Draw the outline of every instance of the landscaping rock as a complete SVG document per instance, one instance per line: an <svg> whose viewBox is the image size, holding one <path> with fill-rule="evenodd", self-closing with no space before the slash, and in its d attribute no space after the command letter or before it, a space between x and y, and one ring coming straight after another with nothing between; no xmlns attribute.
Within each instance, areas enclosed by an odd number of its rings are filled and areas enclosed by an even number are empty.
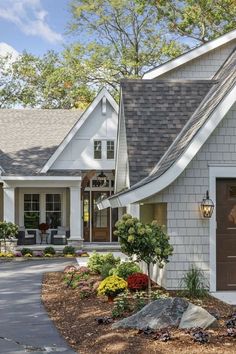
<svg viewBox="0 0 236 354"><path fill-rule="evenodd" d="M184 312L179 325L179 328L182 329L197 327L201 328L206 329L217 324L217 319L200 306L197 306L191 303L189 303L189 305L185 312Z"/></svg>
<svg viewBox="0 0 236 354"><path fill-rule="evenodd" d="M189 303L185 300L181 298L175 297L177 298L172 298L158 299L147 305L143 309L131 316L115 323L111 327L115 329L118 328L133 328L142 330L148 327L152 329L159 329L171 326L178 327L183 314L188 307Z"/></svg>

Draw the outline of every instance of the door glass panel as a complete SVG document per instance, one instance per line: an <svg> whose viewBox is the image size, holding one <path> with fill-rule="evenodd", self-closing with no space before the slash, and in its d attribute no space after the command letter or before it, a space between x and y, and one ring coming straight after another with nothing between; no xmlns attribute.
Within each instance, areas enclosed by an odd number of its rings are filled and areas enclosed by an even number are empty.
<svg viewBox="0 0 236 354"><path fill-rule="evenodd" d="M107 194L99 192L95 193L93 193L93 213L94 211L93 218L93 226L96 228L104 228L108 227L108 213L109 209L105 209L101 210L98 209L97 204L101 198L106 197L107 195Z"/></svg>
<svg viewBox="0 0 236 354"><path fill-rule="evenodd" d="M232 198L236 198L236 186L230 186L229 189L229 197Z"/></svg>
<svg viewBox="0 0 236 354"><path fill-rule="evenodd" d="M89 193L84 193L84 197L83 210L83 215L84 227L89 227L90 216L89 203Z"/></svg>

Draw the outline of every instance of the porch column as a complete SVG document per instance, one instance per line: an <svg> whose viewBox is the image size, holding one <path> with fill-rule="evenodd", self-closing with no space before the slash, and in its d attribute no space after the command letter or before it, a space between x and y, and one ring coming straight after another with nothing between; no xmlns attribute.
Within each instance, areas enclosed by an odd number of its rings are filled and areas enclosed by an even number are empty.
<svg viewBox="0 0 236 354"><path fill-rule="evenodd" d="M127 205L127 213L139 219L140 217L140 205L137 203L133 203L135 204L131 204Z"/></svg>
<svg viewBox="0 0 236 354"><path fill-rule="evenodd" d="M77 247L81 246L83 241L82 234L82 223L81 202L81 185L77 186L70 187L70 237L68 241L70 245Z"/></svg>
<svg viewBox="0 0 236 354"><path fill-rule="evenodd" d="M15 221L15 187L3 186L3 220L5 221L14 223Z"/></svg>

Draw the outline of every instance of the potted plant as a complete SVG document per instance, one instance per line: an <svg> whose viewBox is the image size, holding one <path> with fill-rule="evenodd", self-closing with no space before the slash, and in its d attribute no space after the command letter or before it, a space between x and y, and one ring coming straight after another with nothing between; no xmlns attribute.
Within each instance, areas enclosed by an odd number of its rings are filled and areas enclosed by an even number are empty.
<svg viewBox="0 0 236 354"><path fill-rule="evenodd" d="M8 250L9 251L14 252L16 248L17 243L17 239L16 236L18 232L18 227L16 224L9 222L4 221L0 222L0 242L2 247L2 241L4 244L4 251L6 254Z"/></svg>
<svg viewBox="0 0 236 354"><path fill-rule="evenodd" d="M45 232L49 229L49 225L46 223L42 223L40 224L39 225L39 230L43 233L47 233Z"/></svg>

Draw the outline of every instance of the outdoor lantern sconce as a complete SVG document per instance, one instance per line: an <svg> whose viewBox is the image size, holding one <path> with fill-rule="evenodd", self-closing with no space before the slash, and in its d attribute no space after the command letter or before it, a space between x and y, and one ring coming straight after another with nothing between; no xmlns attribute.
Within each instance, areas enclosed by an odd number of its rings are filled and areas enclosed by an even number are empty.
<svg viewBox="0 0 236 354"><path fill-rule="evenodd" d="M203 218L211 218L214 208L214 204L212 200L209 197L209 193L210 192L206 191L206 195L203 199L201 203L201 211Z"/></svg>

